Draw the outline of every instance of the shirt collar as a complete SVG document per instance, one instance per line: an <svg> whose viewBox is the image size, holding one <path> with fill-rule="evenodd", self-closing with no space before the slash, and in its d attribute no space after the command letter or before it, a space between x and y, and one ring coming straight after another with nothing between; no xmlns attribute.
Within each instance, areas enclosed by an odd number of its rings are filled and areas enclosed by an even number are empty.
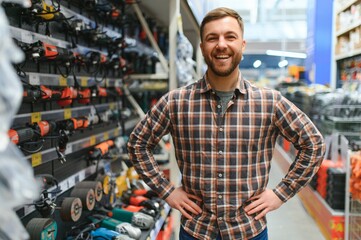
<svg viewBox="0 0 361 240"><path fill-rule="evenodd" d="M205 74L202 79L201 79L199 83L200 93L204 93L210 91L212 91L212 88L207 78L207 74ZM240 71L239 70L238 81L237 85L235 89L236 94L238 92L242 94L246 94L245 84L244 79Z"/></svg>

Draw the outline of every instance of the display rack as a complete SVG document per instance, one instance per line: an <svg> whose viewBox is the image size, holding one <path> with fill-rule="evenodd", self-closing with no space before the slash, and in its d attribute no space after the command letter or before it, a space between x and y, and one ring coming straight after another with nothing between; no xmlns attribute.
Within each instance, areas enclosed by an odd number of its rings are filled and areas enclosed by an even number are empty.
<svg viewBox="0 0 361 240"><path fill-rule="evenodd" d="M334 20L335 18L334 36L335 42L334 47L334 61L336 61L336 74L335 87L341 87L345 82L352 81L359 81L361 80L358 76L361 71L360 68L361 43L360 39L361 33L361 19L360 15L361 7L361 0L334 0Z"/></svg>
<svg viewBox="0 0 361 240"><path fill-rule="evenodd" d="M110 139L115 141L117 138L124 137L129 133L144 114L126 86L133 81L159 81L166 82L169 78L170 67L168 61L158 47L141 9L135 0L127 10L133 9L146 32L148 40L152 43L150 47L141 42L124 35L124 27L114 26L103 21L95 21L87 11L80 10L69 1L62 1L60 11L69 20L80 20L89 25L97 27L111 39L124 38L124 49L117 53L122 57L124 52L132 51L156 58L161 62L162 72L158 73L136 72L136 74L117 73L113 70L108 76L100 77L85 70L75 70L65 77L49 63L24 63L24 67L22 79L24 85L32 89L40 89L40 95L45 93L40 86L45 86L52 90L61 90L65 88L92 89L88 104L76 101L81 97L67 97L72 103L66 106L57 106L55 99L51 101L41 99L37 99L31 102L23 102L19 113L15 116L12 128L17 129L25 128L41 121L55 122L94 115L100 118L103 113L109 111L116 111L116 120L101 120L87 128L69 130L69 140L63 153L67 160L59 163L59 156L58 139L54 140L57 136L51 136L47 139L43 138L44 149L35 151L37 153L24 152L24 158L31 163L35 174L51 174L59 181L58 187L62 190L55 193L59 199L67 196L77 183L86 180L96 180L100 170L106 173L122 175L127 156L125 152L118 151L111 161L107 157L95 160L88 158L95 146ZM36 42L41 41L61 49L82 55L92 52L96 52L107 57L108 53L107 48L103 46L96 46L91 42L87 45L84 40L75 44L67 37L67 31L60 32L49 23L49 30L55 34L47 35L25 23L25 29L16 24L18 15L12 18L10 30L13 36L18 42L30 45ZM153 227L147 231L142 231L142 239L156 239L170 212L170 208L166 203ZM30 203L15 210L25 226L30 219L39 215L36 208ZM58 230L63 231L56 239L63 239L69 226L56 214L52 216L58 224ZM161 150L159 154L155 154L155 159L163 164L169 160L169 153ZM96 91L100 88L107 90L120 90L109 94L101 95ZM125 149L125 140L124 140L118 148ZM48 0L43 1L50 6L55 2ZM114 4L122 4L115 0Z"/></svg>
<svg viewBox="0 0 361 240"><path fill-rule="evenodd" d="M299 192L298 195L307 211L310 214L317 224L325 238L328 239L337 240L344 239L345 229L345 215L344 211L336 210L332 209L320 195L319 193L308 185ZM279 138L279 142L276 146L273 158L279 165L284 172L287 172L295 156L295 151L288 141Z"/></svg>
<svg viewBox="0 0 361 240"><path fill-rule="evenodd" d="M354 154L360 155L360 152L356 152L352 153L351 150L343 152L343 158L347 159L346 164L346 191L347 195L345 203L345 239L352 240L356 240L360 239L361 233L361 203L360 199L351 192L351 180L354 174L353 172L358 172L352 165L352 161L359 161L359 158L351 160L351 155ZM343 141L347 144L347 140L343 137Z"/></svg>

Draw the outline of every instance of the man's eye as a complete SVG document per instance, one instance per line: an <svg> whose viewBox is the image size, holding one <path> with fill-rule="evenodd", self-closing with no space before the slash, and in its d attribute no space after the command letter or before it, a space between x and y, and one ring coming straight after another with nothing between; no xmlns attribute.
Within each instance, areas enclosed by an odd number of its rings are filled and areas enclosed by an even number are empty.
<svg viewBox="0 0 361 240"><path fill-rule="evenodd" d="M232 36L234 35L230 36L227 36L227 39L236 39L236 36Z"/></svg>
<svg viewBox="0 0 361 240"><path fill-rule="evenodd" d="M210 38L206 39L209 41L214 41L218 38L212 37Z"/></svg>

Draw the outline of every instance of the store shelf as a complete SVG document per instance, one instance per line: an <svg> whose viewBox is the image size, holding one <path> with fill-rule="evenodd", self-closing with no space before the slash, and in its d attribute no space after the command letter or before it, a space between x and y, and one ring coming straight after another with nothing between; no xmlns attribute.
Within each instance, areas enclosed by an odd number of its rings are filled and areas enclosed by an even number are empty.
<svg viewBox="0 0 361 240"><path fill-rule="evenodd" d="M304 206L308 212L316 222L326 239L344 239L344 223L345 215L343 211L334 210L330 208L323 198L314 190L311 187L307 186L298 193L298 194ZM273 158L279 165L284 172L287 172L293 160L289 155L283 148L283 147L277 144L275 150Z"/></svg>
<svg viewBox="0 0 361 240"><path fill-rule="evenodd" d="M355 22L345 28L342 29L337 31L336 33L336 37L338 37L349 32L350 31L360 26L361 26L361 20L359 20Z"/></svg>
<svg viewBox="0 0 361 240"><path fill-rule="evenodd" d="M59 188L61 191L57 193L58 196L62 194L66 191L75 186L75 184L84 180L95 173L97 169L95 165L92 165L82 170L62 181L58 183ZM30 205L25 205L16 209L17 213L20 217L23 217L35 211L35 206L30 203L28 204ZM103 168L105 163L101 162L100 162L98 168ZM49 188L49 192L55 190L55 187ZM52 195L48 197L54 197Z"/></svg>
<svg viewBox="0 0 361 240"><path fill-rule="evenodd" d="M66 78L58 74L50 74L31 72L27 72L24 81L29 83L29 84L37 86L41 85L52 86L74 86L74 76L69 76ZM108 87L120 87L122 84L122 78L97 78L86 76L77 76L78 84L82 87L102 86L103 87L107 86Z"/></svg>
<svg viewBox="0 0 361 240"><path fill-rule="evenodd" d="M161 229L161 228L166 220L167 217L169 213L171 208L170 207L168 204L166 204L161 212L160 217L155 224L154 228L151 231L149 235L150 236L147 236L146 240L150 239L151 240L156 240L158 234Z"/></svg>
<svg viewBox="0 0 361 240"><path fill-rule="evenodd" d="M358 55L360 55L361 53L361 48L359 49L355 49L351 50L346 53L338 54L335 55L335 59L336 61L344 59Z"/></svg>
<svg viewBox="0 0 361 240"><path fill-rule="evenodd" d="M136 80L167 80L169 77L167 73L160 73L156 74L131 74L127 76L127 79Z"/></svg>
<svg viewBox="0 0 361 240"><path fill-rule="evenodd" d="M342 1L344 2L342 6L338 9L336 9L337 14L339 14L344 11L351 7L353 5L361 1L359 0L350 0L346 1Z"/></svg>
<svg viewBox="0 0 361 240"><path fill-rule="evenodd" d="M108 110L114 110L119 103L115 102L109 103L79 107L68 108L56 110L47 111L43 112L35 112L31 113L19 114L14 117L13 124L15 126L23 125L27 123L31 123L36 122L43 120L51 121L54 120L54 121L68 119L72 117L77 117L88 116L92 112L102 112Z"/></svg>
<svg viewBox="0 0 361 240"><path fill-rule="evenodd" d="M78 151L92 146L100 143L109 139L115 138L120 136L121 128L117 128L109 131L105 131L101 133L72 142L68 143L64 154L67 155ZM53 161L59 158L55 148L50 149L35 153L25 157L23 157L31 163L32 167L36 167L45 163Z"/></svg>

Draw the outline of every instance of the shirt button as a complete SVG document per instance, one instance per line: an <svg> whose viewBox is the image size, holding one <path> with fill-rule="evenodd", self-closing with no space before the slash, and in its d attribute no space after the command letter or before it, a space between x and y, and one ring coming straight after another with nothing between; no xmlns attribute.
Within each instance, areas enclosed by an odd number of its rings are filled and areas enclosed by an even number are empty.
<svg viewBox="0 0 361 240"><path fill-rule="evenodd" d="M217 152L220 154L223 154L223 152L221 151Z"/></svg>
<svg viewBox="0 0 361 240"><path fill-rule="evenodd" d="M221 108L221 105L217 105L217 108Z"/></svg>
<svg viewBox="0 0 361 240"><path fill-rule="evenodd" d="M219 130L220 131L222 132L223 130L222 126Z"/></svg>
<svg viewBox="0 0 361 240"><path fill-rule="evenodd" d="M221 221L224 219L221 217L219 217L218 220Z"/></svg>
<svg viewBox="0 0 361 240"><path fill-rule="evenodd" d="M222 178L220 177L223 177L223 175L224 174L220 173L219 172L218 177Z"/></svg>
<svg viewBox="0 0 361 240"><path fill-rule="evenodd" d="M222 195L218 195L218 198L221 199L222 199Z"/></svg>

